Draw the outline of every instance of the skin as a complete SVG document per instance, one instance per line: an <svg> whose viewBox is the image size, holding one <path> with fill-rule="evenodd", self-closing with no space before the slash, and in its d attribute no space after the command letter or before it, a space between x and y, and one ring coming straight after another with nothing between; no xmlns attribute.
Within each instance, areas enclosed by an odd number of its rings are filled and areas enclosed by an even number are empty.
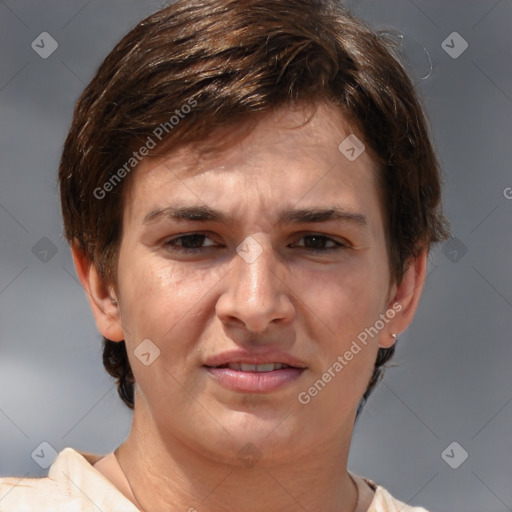
<svg viewBox="0 0 512 512"><path fill-rule="evenodd" d="M75 248L73 254L79 276L88 296L101 334L114 341L125 340L130 361L137 383L133 424L129 437L115 452L131 486L136 504L142 509L154 511L195 509L207 512L234 511L354 511L357 492L346 470L357 406L367 386L379 347L393 346L392 334L404 331L414 316L425 276L426 250L410 264L399 286L391 284L382 209L378 193L375 167L367 150L351 163L337 148L351 131L339 112L321 104L307 123L304 109L285 109L263 118L251 134L230 149L199 159L193 147L185 147L159 161L142 161L125 196L122 239L119 252L117 284L104 283L87 257ZM208 357L240 347L252 352L276 349L298 358L307 367L296 380L270 393L240 393L222 387L203 365ZM348 349L361 331L370 326L397 302L402 310L305 406L297 399ZM335 206L364 217L364 224L348 219L321 222L281 223L279 212L288 209L330 208ZM145 217L156 210L178 205L205 206L224 212L230 222L179 220L160 215L145 223ZM133 353L144 339L149 339L160 349L160 356L146 367ZM263 250L253 263L247 263L235 250L250 235ZM239 458L239 451L249 446L260 457L251 468ZM179 244L187 240L198 248L187 254ZM176 237L200 233L207 237L180 239Z"/></svg>

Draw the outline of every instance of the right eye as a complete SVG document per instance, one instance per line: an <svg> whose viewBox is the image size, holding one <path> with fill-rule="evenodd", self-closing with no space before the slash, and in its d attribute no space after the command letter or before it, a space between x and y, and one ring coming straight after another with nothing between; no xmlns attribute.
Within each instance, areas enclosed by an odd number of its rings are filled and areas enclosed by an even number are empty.
<svg viewBox="0 0 512 512"><path fill-rule="evenodd" d="M199 252L203 248L211 247L216 245L211 238L204 234L198 233L190 233L192 234L182 235L178 236L169 240L164 245L171 250L175 251L173 250L188 252ZM205 241L211 241L207 245L203 245Z"/></svg>

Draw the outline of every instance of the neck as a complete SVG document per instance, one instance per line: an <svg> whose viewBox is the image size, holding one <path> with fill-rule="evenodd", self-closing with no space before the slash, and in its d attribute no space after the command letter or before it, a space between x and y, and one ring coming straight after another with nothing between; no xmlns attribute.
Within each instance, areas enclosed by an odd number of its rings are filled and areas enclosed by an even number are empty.
<svg viewBox="0 0 512 512"><path fill-rule="evenodd" d="M134 504L143 511L159 512L168 511L171 506L174 510L209 512L224 512L235 510L243 510L247 512L260 512L271 510L278 512L295 512L302 509L311 512L354 512L358 497L357 488L347 472L347 463L352 427L347 428L342 442L330 443L324 442L314 449L293 460L268 463L259 460L254 464L241 464L239 459L221 461L197 452L185 443L166 435L165 443L147 411L139 411L136 406L131 432L127 439L116 451L116 457L131 487Z"/></svg>

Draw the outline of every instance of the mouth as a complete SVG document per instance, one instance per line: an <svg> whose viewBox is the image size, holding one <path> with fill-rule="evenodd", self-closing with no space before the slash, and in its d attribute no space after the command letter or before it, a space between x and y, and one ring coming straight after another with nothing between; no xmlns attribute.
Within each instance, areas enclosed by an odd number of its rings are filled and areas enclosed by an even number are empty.
<svg viewBox="0 0 512 512"><path fill-rule="evenodd" d="M250 372L260 372L265 373L283 369L294 368L294 367L285 363L276 362L276 363L253 364L236 362L232 362L221 365L207 368L227 368L235 371Z"/></svg>
<svg viewBox="0 0 512 512"><path fill-rule="evenodd" d="M290 364L282 362L275 362L253 363L233 361L213 366L205 365L204 367L212 378L225 389L239 393L250 393L254 394L269 393L286 387L290 385L301 376L306 369L304 366L293 366Z"/></svg>

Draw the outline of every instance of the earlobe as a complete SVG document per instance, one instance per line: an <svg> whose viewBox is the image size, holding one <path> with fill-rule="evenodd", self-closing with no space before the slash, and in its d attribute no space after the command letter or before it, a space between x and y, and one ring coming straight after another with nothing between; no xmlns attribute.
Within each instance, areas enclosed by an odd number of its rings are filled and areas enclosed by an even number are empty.
<svg viewBox="0 0 512 512"><path fill-rule="evenodd" d="M412 321L416 312L422 292L426 274L428 252L425 248L409 265L404 273L401 283L393 286L392 292L388 306L388 311L394 310L395 314L381 334L379 347L385 348L389 348L394 345L399 334L406 330Z"/></svg>
<svg viewBox="0 0 512 512"><path fill-rule="evenodd" d="M71 248L74 264L80 281L85 291L98 328L101 334L106 338L112 341L124 341L124 332L121 324L118 300L112 285L109 285L98 272L95 266L85 252L75 245Z"/></svg>

